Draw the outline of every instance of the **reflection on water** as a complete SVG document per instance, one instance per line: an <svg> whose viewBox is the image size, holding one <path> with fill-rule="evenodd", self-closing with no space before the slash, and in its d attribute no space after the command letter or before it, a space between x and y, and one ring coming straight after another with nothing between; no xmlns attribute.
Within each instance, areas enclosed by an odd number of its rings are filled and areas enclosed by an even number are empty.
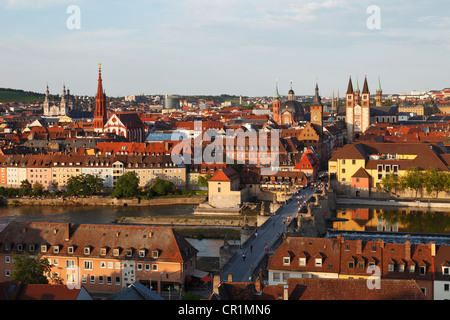
<svg viewBox="0 0 450 320"><path fill-rule="evenodd" d="M113 223L115 219L123 217L144 217L149 216L172 215L181 216L188 215L192 215L196 205L165 205L161 206L133 207L131 206L125 207L107 207L101 206L97 207L87 206L76 207L46 206L0 206L0 225L5 225L14 220L21 221L31 221L38 222L42 221L51 222L62 222L83 223L104 224Z"/></svg>
<svg viewBox="0 0 450 320"><path fill-rule="evenodd" d="M450 233L450 212L419 211L409 209L363 208L354 208L338 208L336 211L336 217L338 220L333 223L333 229L339 230L356 231L374 231L397 232L426 233Z"/></svg>

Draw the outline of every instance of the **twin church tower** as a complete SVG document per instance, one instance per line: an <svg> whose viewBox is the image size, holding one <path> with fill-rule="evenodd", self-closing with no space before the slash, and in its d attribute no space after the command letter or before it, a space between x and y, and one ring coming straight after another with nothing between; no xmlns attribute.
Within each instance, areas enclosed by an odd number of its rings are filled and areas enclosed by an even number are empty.
<svg viewBox="0 0 450 320"><path fill-rule="evenodd" d="M368 86L367 77L365 77L362 92L360 91L358 81L354 90L351 77L350 75L346 96L345 115L345 121L347 132L347 141L351 142L365 131L371 124L370 92ZM278 125L290 127L298 125L300 121L305 121L305 114L303 108L299 102L295 100L294 92L291 84L291 88L289 92L287 101L281 102L277 84L272 106L273 110L273 119ZM323 131L323 105L319 93L318 85L316 82L315 95L314 99L310 107L310 121L312 125L319 130L318 134L322 135ZM376 107L381 107L382 103L382 92L379 80L375 100ZM334 97L332 103L335 112L339 112L339 98L336 104Z"/></svg>

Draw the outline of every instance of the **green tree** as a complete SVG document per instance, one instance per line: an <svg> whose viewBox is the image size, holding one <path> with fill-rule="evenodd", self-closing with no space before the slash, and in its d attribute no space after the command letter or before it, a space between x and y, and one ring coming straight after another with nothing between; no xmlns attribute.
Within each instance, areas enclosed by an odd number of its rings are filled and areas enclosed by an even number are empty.
<svg viewBox="0 0 450 320"><path fill-rule="evenodd" d="M163 180L157 177L148 192L148 195L151 196L155 195L160 196L168 195L169 194L175 192L175 187L173 183L169 181Z"/></svg>
<svg viewBox="0 0 450 320"><path fill-rule="evenodd" d="M19 255L14 257L14 270L12 271L12 275L16 281L20 281L27 284L49 284L46 274L51 271L51 266L48 259L42 259L38 257L33 257L27 254L23 255ZM59 283L59 280L55 278L53 274L54 281Z"/></svg>
<svg viewBox="0 0 450 320"><path fill-rule="evenodd" d="M389 193L395 194L398 192L396 191L402 190L403 186L401 185L400 180L398 176L392 173L388 174L381 180L381 182L383 186Z"/></svg>
<svg viewBox="0 0 450 320"><path fill-rule="evenodd" d="M44 191L44 187L41 183L37 182L35 182L32 187L32 194L35 196L40 196L42 195Z"/></svg>
<svg viewBox="0 0 450 320"><path fill-rule="evenodd" d="M434 168L430 168L424 172L424 184L425 190L431 195L434 191L436 195L436 199L438 197L439 192L446 190L447 182L448 178L448 174L444 172L438 170Z"/></svg>
<svg viewBox="0 0 450 320"><path fill-rule="evenodd" d="M32 187L31 183L27 180L23 180L19 188L19 196L22 197L31 195L32 191Z"/></svg>
<svg viewBox="0 0 450 320"><path fill-rule="evenodd" d="M69 195L90 196L100 192L101 188L103 184L103 178L97 175L89 174L81 174L83 175L73 176L69 178L66 186L68 196Z"/></svg>
<svg viewBox="0 0 450 320"><path fill-rule="evenodd" d="M199 176L197 180L198 183L200 187L204 188L208 187L208 181L212 176L212 174L211 173L207 173L205 176Z"/></svg>
<svg viewBox="0 0 450 320"><path fill-rule="evenodd" d="M402 189L410 189L415 191L415 197L417 197L418 191L422 190L423 189L424 181L424 176L423 172L416 167L412 167L407 169L406 174L402 176L400 180L400 184Z"/></svg>
<svg viewBox="0 0 450 320"><path fill-rule="evenodd" d="M139 187L139 179L136 173L132 171L129 171L122 175L117 181L116 186L112 194L113 197L118 198L130 197L134 197L138 196L140 192Z"/></svg>

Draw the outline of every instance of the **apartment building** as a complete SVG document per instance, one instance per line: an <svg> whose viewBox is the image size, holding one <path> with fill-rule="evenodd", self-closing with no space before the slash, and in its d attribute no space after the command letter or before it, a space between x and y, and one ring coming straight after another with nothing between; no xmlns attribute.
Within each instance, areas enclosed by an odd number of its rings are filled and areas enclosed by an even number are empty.
<svg viewBox="0 0 450 320"><path fill-rule="evenodd" d="M394 243L386 242L380 239L376 241L362 240L350 240L340 236L331 238L287 237L273 255L269 259L267 268L269 276L269 285L285 284L289 278L363 279L414 280L428 299L433 300L448 299L450 295L450 245L438 245L434 243L413 243L409 241L402 243Z"/></svg>
<svg viewBox="0 0 450 320"><path fill-rule="evenodd" d="M12 271L14 270L13 257L17 255L27 254L48 259L52 267L51 274L55 273L64 284L76 287L82 285L88 292L103 293L114 293L137 281L150 286L159 293L169 287L174 293L184 287L186 276L191 275L196 272L196 259L198 251L176 232L172 228L166 227L78 224L64 223L26 222L11 222L0 233L0 281L12 281Z"/></svg>
<svg viewBox="0 0 450 320"><path fill-rule="evenodd" d="M333 155L329 161L328 168L330 174L340 185L352 186L352 194L357 196L362 192L370 192L371 188L381 187L381 180L388 174L395 174L400 176L406 173L407 169L414 167L424 170L431 168L447 172L449 171L448 155L447 151L442 149L440 145L436 144L415 142L417 143L394 143L363 142L359 143L348 144L334 152Z"/></svg>

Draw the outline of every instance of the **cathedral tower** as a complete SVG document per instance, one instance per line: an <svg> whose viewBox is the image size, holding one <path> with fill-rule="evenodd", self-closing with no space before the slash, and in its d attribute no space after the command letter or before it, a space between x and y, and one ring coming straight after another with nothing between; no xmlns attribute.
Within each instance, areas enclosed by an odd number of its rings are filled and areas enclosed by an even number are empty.
<svg viewBox="0 0 450 320"><path fill-rule="evenodd" d="M382 106L382 91L381 87L380 78L378 80L378 87L376 91L376 105L377 107Z"/></svg>

